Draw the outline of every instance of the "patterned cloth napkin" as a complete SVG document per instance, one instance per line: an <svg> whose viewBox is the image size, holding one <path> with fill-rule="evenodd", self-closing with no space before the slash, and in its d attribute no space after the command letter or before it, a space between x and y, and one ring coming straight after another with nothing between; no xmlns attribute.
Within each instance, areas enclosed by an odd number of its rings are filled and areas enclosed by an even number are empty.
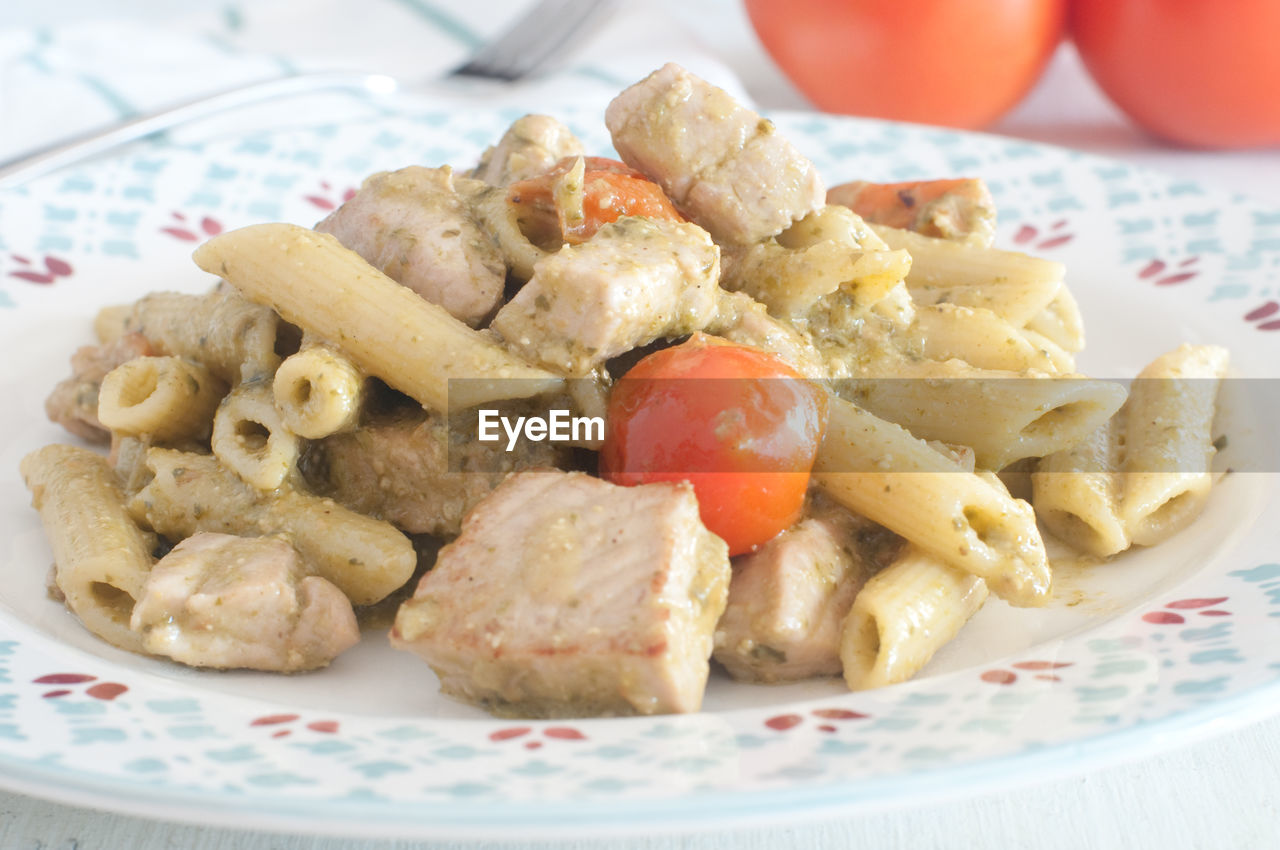
<svg viewBox="0 0 1280 850"><path fill-rule="evenodd" d="M731 72L677 25L663 3L623 3L608 22L569 52L563 65L540 79L513 84L441 81L444 74L533 5L531 0L248 0L223 4L181 4L160 0L6 0L0 10L0 158L200 94L296 71L357 70L392 74L403 83L402 91L383 100L347 93L308 94L244 108L171 131L170 137L180 141L205 140L249 131L339 121L373 120L390 110L510 107L553 113L560 106L603 107L616 92L668 61L676 61L746 100L745 93Z"/></svg>

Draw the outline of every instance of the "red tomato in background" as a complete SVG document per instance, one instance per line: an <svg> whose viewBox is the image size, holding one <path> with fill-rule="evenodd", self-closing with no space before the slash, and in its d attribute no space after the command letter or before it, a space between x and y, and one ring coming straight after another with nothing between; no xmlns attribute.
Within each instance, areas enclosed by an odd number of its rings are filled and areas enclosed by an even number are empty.
<svg viewBox="0 0 1280 850"><path fill-rule="evenodd" d="M1280 143L1280 2L1276 0L1073 0L1070 25L1073 38L1089 72L1107 95L1137 123L1155 135L1182 144L1201 147L1246 147Z"/></svg>
<svg viewBox="0 0 1280 850"><path fill-rule="evenodd" d="M1036 82L1061 39L1065 26L1066 0L745 0L746 10L765 48L801 91L823 110L866 116L977 129L991 123L1013 107Z"/></svg>
<svg viewBox="0 0 1280 850"><path fill-rule="evenodd" d="M772 354L697 334L689 342L645 356L615 384L610 397L606 433L600 457L601 476L625 487L652 482L688 480L694 487L704 525L727 542L731 556L750 551L799 520L815 456L826 422L826 395Z"/></svg>

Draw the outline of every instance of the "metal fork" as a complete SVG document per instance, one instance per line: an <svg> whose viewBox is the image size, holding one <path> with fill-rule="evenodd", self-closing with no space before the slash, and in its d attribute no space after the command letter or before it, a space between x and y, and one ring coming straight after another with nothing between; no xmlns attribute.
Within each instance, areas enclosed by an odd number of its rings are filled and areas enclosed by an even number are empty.
<svg viewBox="0 0 1280 850"><path fill-rule="evenodd" d="M402 88L402 82L384 74L336 71L299 73L241 85L198 97L0 161L0 188L12 186L127 144L185 124L251 104L288 96L323 91L347 91L362 96L386 96ZM479 48L466 62L450 71L445 78L479 78L511 82L547 72L565 60L572 51L571 41L583 39L600 26L621 0L541 0L493 40Z"/></svg>

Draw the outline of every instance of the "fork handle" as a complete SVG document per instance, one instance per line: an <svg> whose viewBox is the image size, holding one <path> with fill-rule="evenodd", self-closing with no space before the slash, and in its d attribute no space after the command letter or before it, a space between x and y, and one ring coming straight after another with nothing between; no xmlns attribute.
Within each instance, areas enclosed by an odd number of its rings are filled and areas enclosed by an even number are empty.
<svg viewBox="0 0 1280 850"><path fill-rule="evenodd" d="M323 90L345 90L374 95L391 94L398 86L396 79L385 75L351 72L298 73L225 89L148 113L104 129L95 130L0 161L0 188L11 186L182 124L243 106L275 98Z"/></svg>

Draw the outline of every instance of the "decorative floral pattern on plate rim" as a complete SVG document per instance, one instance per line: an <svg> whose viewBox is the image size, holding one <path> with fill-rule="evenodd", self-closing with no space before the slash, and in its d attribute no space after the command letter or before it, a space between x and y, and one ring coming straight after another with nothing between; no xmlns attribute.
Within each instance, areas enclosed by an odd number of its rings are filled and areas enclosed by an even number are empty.
<svg viewBox="0 0 1280 850"><path fill-rule="evenodd" d="M298 706L201 687L199 678L160 677L119 662L110 652L60 643L45 628L48 602L0 590L0 786L160 818L217 822L233 810L246 825L364 835L505 836L640 833L784 819L954 794L1147 750L1268 712L1280 679L1280 551L1274 530L1280 518L1271 477L1237 476L1220 490L1236 523L1201 563L1081 627L989 659L881 691L749 703L682 717L531 721L365 713ZM1246 374L1266 374L1279 349L1280 210L1216 194L1195 184L1055 148L972 134L813 115L778 115L780 125L834 182L862 175L884 180L968 172L986 177L1002 210L1002 242L1098 272L1100 279L1072 284L1125 308L1144 304L1202 334L1224 338ZM477 111L390 119L375 126L330 126L193 147L153 147L0 195L0 327L9 339L34 320L92 316L92 309L157 287L185 264L190 245L223 229L266 219L309 223L342 201L368 172L411 162L465 164L517 114ZM10 567L39 571L36 522L12 470L32 439L38 405L0 422L9 510ZM596 113L566 116L592 149L608 150ZM11 370L0 382L26 401L42 397L35 376ZM64 358L88 332L62 330L55 348Z"/></svg>

